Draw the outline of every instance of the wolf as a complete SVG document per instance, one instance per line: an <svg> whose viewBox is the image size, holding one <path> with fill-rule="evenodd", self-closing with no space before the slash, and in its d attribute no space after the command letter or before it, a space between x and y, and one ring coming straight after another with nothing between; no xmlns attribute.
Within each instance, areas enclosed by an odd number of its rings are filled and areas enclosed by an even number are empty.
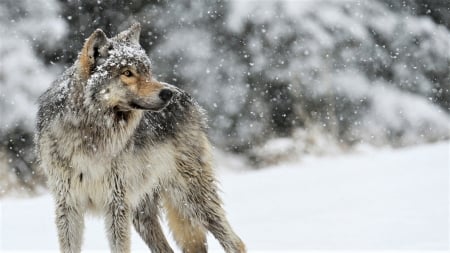
<svg viewBox="0 0 450 253"><path fill-rule="evenodd" d="M207 252L206 232L211 232L226 252L246 252L245 245L232 229L226 218L219 195L212 164L211 146L206 134L207 124L203 110L188 93L172 85L157 81L152 74L151 62L139 43L140 23L135 24L110 39L99 28L88 37L73 66L67 69L40 97L37 121L36 148L40 166L48 178L48 185L56 204L56 224L61 252L81 252L85 213L89 212L103 216L111 252L130 252L130 236L132 224L152 252L173 252L162 231L159 218L163 209L175 240L183 252Z"/></svg>

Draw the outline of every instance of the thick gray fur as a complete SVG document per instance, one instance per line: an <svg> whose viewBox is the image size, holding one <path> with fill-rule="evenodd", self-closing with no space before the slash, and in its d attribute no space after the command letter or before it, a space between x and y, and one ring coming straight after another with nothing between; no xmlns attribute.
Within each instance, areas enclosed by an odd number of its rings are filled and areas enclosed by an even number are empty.
<svg viewBox="0 0 450 253"><path fill-rule="evenodd" d="M81 252L85 213L92 212L104 217L111 252L130 252L130 232L132 224L152 252L173 252L160 228L159 219L161 211L165 211L171 229L177 243L184 252L207 252L205 232L210 231L222 245L226 252L245 252L245 246L227 222L217 191L216 180L212 169L211 148L205 132L207 126L203 111L187 93L171 85L156 81L151 75L151 62L138 42L140 29L139 23L113 38L109 38L99 29L90 36L73 66L65 71L39 99L36 142L40 166L47 176L49 188L53 194L56 206L56 222L61 252ZM170 101L161 100L161 92L165 88L173 93ZM137 77L130 79L124 69L133 70Z"/></svg>

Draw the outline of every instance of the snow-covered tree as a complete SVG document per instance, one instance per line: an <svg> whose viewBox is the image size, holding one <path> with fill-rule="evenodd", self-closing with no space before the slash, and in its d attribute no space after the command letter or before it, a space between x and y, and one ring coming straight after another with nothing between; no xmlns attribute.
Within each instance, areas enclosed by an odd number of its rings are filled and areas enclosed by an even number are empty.
<svg viewBox="0 0 450 253"><path fill-rule="evenodd" d="M450 30L450 1L444 0L382 0L378 0L386 5L390 10L403 12L407 12L413 15L421 15L430 17L435 23L444 25Z"/></svg>
<svg viewBox="0 0 450 253"><path fill-rule="evenodd" d="M4 175L5 171L12 170L17 178L13 176L8 178L17 180L27 187L32 187L37 176L34 171L34 154L33 147L34 125L34 116L36 112L36 99L51 82L55 75L41 60L37 55L36 51L50 49L65 33L65 24L58 17L58 7L54 1L10 0L0 2L0 32L2 36L0 40L0 112L1 116L0 123L0 169ZM7 178L1 177L0 192L8 190L9 184Z"/></svg>
<svg viewBox="0 0 450 253"><path fill-rule="evenodd" d="M450 87L450 33L443 27L434 23L428 17L418 17L405 13L394 13L378 2L342 1L316 1L303 8L299 3L268 3L251 8L241 18L241 23L234 21L234 27L244 40L245 49L252 66L248 75L256 77L251 84L258 86L254 91L270 94L262 105L272 112L262 128L279 136L295 127L303 128L305 123L307 128L318 125L323 127L323 134L332 134L341 143L350 144L364 142L375 144L405 145L448 138ZM281 105L273 91L274 86L281 97Z"/></svg>

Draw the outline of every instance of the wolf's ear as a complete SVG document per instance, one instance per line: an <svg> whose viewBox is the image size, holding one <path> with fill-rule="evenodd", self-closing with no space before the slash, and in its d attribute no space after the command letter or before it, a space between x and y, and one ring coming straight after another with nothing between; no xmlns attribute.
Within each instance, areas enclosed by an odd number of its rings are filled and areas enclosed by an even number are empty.
<svg viewBox="0 0 450 253"><path fill-rule="evenodd" d="M108 50L110 42L106 35L101 29L97 29L92 33L86 41L81 51L79 59L80 69L83 77L87 79L90 75L95 66L97 65L108 56Z"/></svg>
<svg viewBox="0 0 450 253"><path fill-rule="evenodd" d="M135 23L131 25L131 27L124 31L118 34L117 37L119 40L132 43L133 44L139 44L140 33L141 31L141 27L140 23Z"/></svg>

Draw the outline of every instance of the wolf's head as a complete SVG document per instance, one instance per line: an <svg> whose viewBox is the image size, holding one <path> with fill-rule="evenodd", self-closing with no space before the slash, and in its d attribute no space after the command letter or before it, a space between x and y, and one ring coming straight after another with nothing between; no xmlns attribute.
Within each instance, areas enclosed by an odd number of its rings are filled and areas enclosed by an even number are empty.
<svg viewBox="0 0 450 253"><path fill-rule="evenodd" d="M93 104L92 102L105 108L109 108L120 111L143 110L151 110L155 111L160 110L166 106L174 93L169 86L154 79L151 70L151 63L145 52L139 44L140 29L140 24L136 23L126 30L112 38L108 38L102 30L98 29L87 39L79 56L77 63L77 69L80 77L86 85L84 94L85 98L85 103Z"/></svg>

